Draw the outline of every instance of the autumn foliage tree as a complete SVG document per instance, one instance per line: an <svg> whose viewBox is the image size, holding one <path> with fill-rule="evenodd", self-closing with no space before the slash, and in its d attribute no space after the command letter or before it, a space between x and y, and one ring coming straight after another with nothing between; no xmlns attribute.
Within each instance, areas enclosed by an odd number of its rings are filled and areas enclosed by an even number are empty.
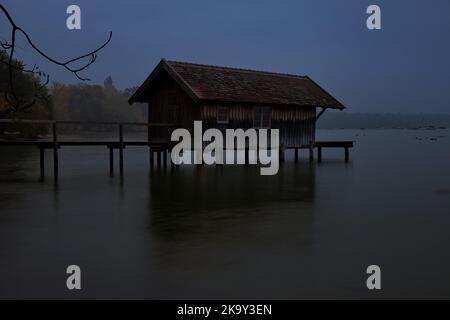
<svg viewBox="0 0 450 320"><path fill-rule="evenodd" d="M48 89L43 85L42 80L38 73L25 71L24 64L14 58L12 70L15 81L15 88L16 94L24 100L29 101L35 98L35 101L32 109L15 112L11 109L9 103L6 99L4 94L0 94L0 118L8 118L12 117L26 119L51 119L52 102ZM7 60L8 56L5 51L0 50L0 93L6 92L9 88L9 81L8 64L2 62ZM42 126L30 126L26 130L26 135L37 135L46 131ZM14 126L0 125L0 133L4 133L4 131L15 131L18 129Z"/></svg>
<svg viewBox="0 0 450 320"><path fill-rule="evenodd" d="M70 85L58 83L53 83L51 90L54 108L53 114L54 120L64 120L88 122L145 122L146 118L142 110L128 104L128 96L124 92L120 91L114 86L112 78L108 77L105 81L103 86L82 84Z"/></svg>

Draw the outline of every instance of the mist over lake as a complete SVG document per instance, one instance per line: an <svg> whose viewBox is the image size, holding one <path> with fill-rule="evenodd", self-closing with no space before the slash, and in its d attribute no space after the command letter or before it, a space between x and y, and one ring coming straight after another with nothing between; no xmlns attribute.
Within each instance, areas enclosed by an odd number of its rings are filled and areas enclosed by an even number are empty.
<svg viewBox="0 0 450 320"><path fill-rule="evenodd" d="M1 277L0 298L102 298L205 299L228 298L232 299L367 298L450 298L450 289L445 279L450 279L450 261L448 229L450 222L450 129L432 130L318 130L317 139L355 140L348 165L343 162L343 150L324 150L323 163L309 163L306 150L301 152L301 162L295 165L291 152L275 177L261 177L257 166L194 167L149 169L147 148L126 148L124 181L108 175L108 153L106 148L61 148L60 153L61 165L58 185L51 178L51 160L47 162L49 176L43 184L39 182L39 151L28 147L2 148L0 162L0 270ZM65 267L75 263L83 269L83 291L71 292L65 288ZM365 288L366 268L372 264L381 265L383 272L383 291L374 293Z"/></svg>
<svg viewBox="0 0 450 320"><path fill-rule="evenodd" d="M395 113L370 113L348 112L327 112L317 124L319 129L414 129L412 130L425 129L429 130L438 129L443 129L450 128L450 114L444 114L416 113L405 114Z"/></svg>

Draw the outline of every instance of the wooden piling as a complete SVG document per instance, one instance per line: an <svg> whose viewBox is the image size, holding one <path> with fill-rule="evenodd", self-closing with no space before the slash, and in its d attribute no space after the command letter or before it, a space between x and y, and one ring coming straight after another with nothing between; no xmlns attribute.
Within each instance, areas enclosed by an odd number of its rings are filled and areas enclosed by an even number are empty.
<svg viewBox="0 0 450 320"><path fill-rule="evenodd" d="M150 146L149 149L149 164L151 169L154 165L154 152L152 148Z"/></svg>
<svg viewBox="0 0 450 320"><path fill-rule="evenodd" d="M348 163L349 161L349 148L347 147L345 147L345 162Z"/></svg>
<svg viewBox="0 0 450 320"><path fill-rule="evenodd" d="M250 150L247 146L245 149L244 147L245 157L244 155L245 159L245 165L249 165L249 157L250 159L249 154Z"/></svg>
<svg viewBox="0 0 450 320"><path fill-rule="evenodd" d="M165 169L167 166L167 159L168 151L169 150L165 149L163 151L163 165Z"/></svg>
<svg viewBox="0 0 450 320"><path fill-rule="evenodd" d="M295 148L295 163L298 163L299 157L299 152L298 148Z"/></svg>
<svg viewBox="0 0 450 320"><path fill-rule="evenodd" d="M157 152L157 165L159 169L161 166L161 152L159 149Z"/></svg>
<svg viewBox="0 0 450 320"><path fill-rule="evenodd" d="M52 125L53 137L53 145L54 165L54 179L56 180L58 179L59 171L59 167L58 150L58 146L57 129L57 125L55 121Z"/></svg>
<svg viewBox="0 0 450 320"><path fill-rule="evenodd" d="M119 160L120 174L123 175L124 169L124 161L123 157L124 141L123 130L123 126L121 123L119 126Z"/></svg>
<svg viewBox="0 0 450 320"><path fill-rule="evenodd" d="M43 181L44 181L45 177L45 149L42 147L39 148L40 152L40 180Z"/></svg>
<svg viewBox="0 0 450 320"><path fill-rule="evenodd" d="M313 146L310 146L309 149L309 161L312 162L314 161L314 150Z"/></svg>
<svg viewBox="0 0 450 320"><path fill-rule="evenodd" d="M173 161L172 160L172 149L170 149L169 157L169 161L171 166L171 170L175 169L175 165Z"/></svg>
<svg viewBox="0 0 450 320"><path fill-rule="evenodd" d="M285 161L285 150L283 146L281 146L279 150L279 159L281 163Z"/></svg>
<svg viewBox="0 0 450 320"><path fill-rule="evenodd" d="M114 150L112 146L109 146L109 162L110 172L110 176L113 176L114 174Z"/></svg>
<svg viewBox="0 0 450 320"><path fill-rule="evenodd" d="M322 161L322 147L317 147L318 155L318 162L321 163Z"/></svg>

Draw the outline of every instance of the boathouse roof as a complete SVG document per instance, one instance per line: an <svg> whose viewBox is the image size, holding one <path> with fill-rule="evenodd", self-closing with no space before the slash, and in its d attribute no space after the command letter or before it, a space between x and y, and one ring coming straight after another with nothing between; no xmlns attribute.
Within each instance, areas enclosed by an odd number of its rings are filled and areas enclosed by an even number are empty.
<svg viewBox="0 0 450 320"><path fill-rule="evenodd" d="M310 106L343 110L345 106L310 78L305 76L223 67L173 61L163 59L129 100L130 104L137 102L146 102L146 94L151 88L152 83L161 71L165 70L195 102L204 101L213 101L235 103L241 103L281 105Z"/></svg>

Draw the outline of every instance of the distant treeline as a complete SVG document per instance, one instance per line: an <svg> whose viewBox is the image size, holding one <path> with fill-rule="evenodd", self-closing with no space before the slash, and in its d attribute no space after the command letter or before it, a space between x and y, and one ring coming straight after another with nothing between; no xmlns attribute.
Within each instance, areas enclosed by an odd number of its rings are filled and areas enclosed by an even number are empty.
<svg viewBox="0 0 450 320"><path fill-rule="evenodd" d="M131 88L120 91L114 87L112 77L107 77L103 86L99 85L89 85L85 84L69 85L54 83L51 89L53 104L54 106L52 115L54 120L62 120L86 122L147 122L147 113L145 105L141 105L137 104L132 106L128 105L128 99L136 88ZM96 129L105 130L109 130L110 128L97 126ZM82 127L76 127L81 130L86 130L86 126ZM74 130L74 125L69 129ZM95 129L91 125L89 129Z"/></svg>
<svg viewBox="0 0 450 320"><path fill-rule="evenodd" d="M318 128L323 129L389 129L393 128L398 129L410 129L433 128L450 128L450 114L385 114L355 113L328 111L319 119L317 124Z"/></svg>
<svg viewBox="0 0 450 320"><path fill-rule="evenodd" d="M147 108L142 104L129 105L127 100L137 88L129 88L122 91L115 88L111 76L106 78L103 85L93 85L84 83L73 85L66 85L55 82L47 87L44 82L47 75L35 67L30 71L20 60L13 60L12 66L14 90L11 90L9 71L9 56L4 50L0 50L0 118L36 119L43 120L48 119L87 122L147 122ZM13 138L17 136L28 137L36 137L48 133L49 125L0 124L0 136ZM67 129L73 132L91 130L114 130L118 128L95 126L75 126L71 125L58 128L62 130ZM23 104L14 105L7 97L17 97ZM22 107L26 104L27 108Z"/></svg>

